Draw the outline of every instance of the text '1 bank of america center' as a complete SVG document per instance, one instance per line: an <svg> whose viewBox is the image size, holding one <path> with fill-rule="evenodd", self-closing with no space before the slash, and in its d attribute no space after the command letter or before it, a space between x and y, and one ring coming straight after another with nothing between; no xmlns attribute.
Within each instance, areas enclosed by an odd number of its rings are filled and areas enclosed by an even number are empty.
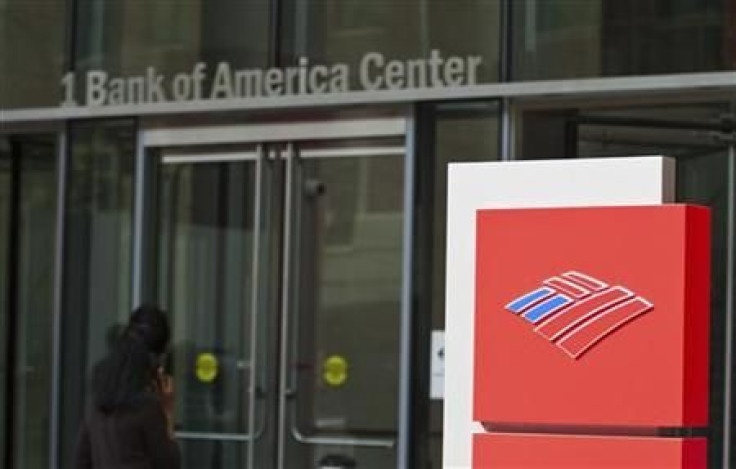
<svg viewBox="0 0 736 469"><path fill-rule="evenodd" d="M677 200L712 208L712 313L709 428L709 466L715 468L734 467L733 319L736 267L736 0L219 0L0 0L0 458L7 469L71 468L76 436L88 392L88 375L134 307L144 302L156 302L169 312L173 333L170 367L177 386L176 431L186 469L354 467L361 468L439 468L442 463L442 392L435 385L444 326L446 175L448 162L665 155L677 160Z"/></svg>

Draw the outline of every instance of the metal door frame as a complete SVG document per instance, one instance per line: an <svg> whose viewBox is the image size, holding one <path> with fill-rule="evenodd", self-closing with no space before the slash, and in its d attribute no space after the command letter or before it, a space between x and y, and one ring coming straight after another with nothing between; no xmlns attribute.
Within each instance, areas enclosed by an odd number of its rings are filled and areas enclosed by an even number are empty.
<svg viewBox="0 0 736 469"><path fill-rule="evenodd" d="M397 468L408 468L410 455L411 408L412 318L411 306L413 250L415 145L413 116L392 116L388 117L340 119L326 121L312 120L242 125L195 126L164 128L142 128L138 129L135 163L131 284L131 303L134 308L142 302L144 287L145 252L150 252L146 236L152 176L152 166L148 153L150 149L169 147L182 147L227 144L262 144L279 142L330 141L353 139L395 137L404 137L404 218L402 230L402 277L400 323L398 412L397 419ZM213 162L226 157L220 155L213 158ZM329 157L329 153L318 156Z"/></svg>

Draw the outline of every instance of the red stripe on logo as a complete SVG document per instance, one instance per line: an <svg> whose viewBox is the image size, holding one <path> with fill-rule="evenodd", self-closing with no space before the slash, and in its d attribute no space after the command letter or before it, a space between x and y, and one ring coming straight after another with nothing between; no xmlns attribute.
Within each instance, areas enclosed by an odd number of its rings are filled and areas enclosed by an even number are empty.
<svg viewBox="0 0 736 469"><path fill-rule="evenodd" d="M544 285L545 284L554 288L577 298L583 297L589 294L590 290L584 288L567 280L557 277L553 277L544 281Z"/></svg>
<svg viewBox="0 0 736 469"><path fill-rule="evenodd" d="M633 296L633 293L619 286L617 286L583 300L564 310L536 328L536 331L547 339L554 341L584 322L608 309L613 306Z"/></svg>
<svg viewBox="0 0 736 469"><path fill-rule="evenodd" d="M558 345L571 356L576 359L597 343L605 338L627 323L641 315L652 309L654 305L638 297L612 307L595 318L590 320L559 342Z"/></svg>
<svg viewBox="0 0 736 469"><path fill-rule="evenodd" d="M599 280L587 275L583 274L579 272L572 271L565 273L561 275L567 279L574 282L592 291L598 291L602 290L608 286L607 284Z"/></svg>

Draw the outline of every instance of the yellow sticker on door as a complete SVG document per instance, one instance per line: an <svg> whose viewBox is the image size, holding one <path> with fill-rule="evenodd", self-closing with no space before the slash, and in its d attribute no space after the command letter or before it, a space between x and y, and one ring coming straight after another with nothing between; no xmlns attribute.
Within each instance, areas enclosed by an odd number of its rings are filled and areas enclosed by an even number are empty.
<svg viewBox="0 0 736 469"><path fill-rule="evenodd" d="M212 383L217 377L219 369L219 363L217 357L211 353L200 353L197 357L195 365L195 372L198 380L205 383Z"/></svg>
<svg viewBox="0 0 736 469"><path fill-rule="evenodd" d="M346 358L340 355L331 355L324 360L322 367L323 379L328 386L337 387L343 386L346 382L348 378L348 370L349 366Z"/></svg>

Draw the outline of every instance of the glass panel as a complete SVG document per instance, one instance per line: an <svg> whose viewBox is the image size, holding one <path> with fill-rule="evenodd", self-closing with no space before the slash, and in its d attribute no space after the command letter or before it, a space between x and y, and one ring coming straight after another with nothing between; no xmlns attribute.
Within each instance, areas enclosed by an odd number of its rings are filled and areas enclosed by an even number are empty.
<svg viewBox="0 0 736 469"><path fill-rule="evenodd" d="M510 2L514 8L513 66L515 79L522 80L690 72L730 69L734 67L733 22L736 5L732 0L673 0L669 1L647 0L522 0Z"/></svg>
<svg viewBox="0 0 736 469"><path fill-rule="evenodd" d="M477 56L482 59L477 71L477 82L498 82L500 27L500 0L415 0L389 1L355 0L326 0L322 1L286 0L285 5L282 65L297 65L299 57L307 57L312 64L327 64L346 63L354 72L350 85L356 88L362 56L371 52L381 53L387 60L428 58L431 50L437 50L442 57L455 56ZM411 87L407 82L399 87ZM419 81L413 87L420 87Z"/></svg>
<svg viewBox="0 0 736 469"><path fill-rule="evenodd" d="M17 0L0 0L0 109L10 108L46 106L57 106L60 102L60 82L65 64L65 27L67 23L66 6L67 0L49 0L39 1Z"/></svg>
<svg viewBox="0 0 736 469"><path fill-rule="evenodd" d="M7 324L8 250L10 231L11 176L10 153L10 148L6 139L0 139L0 460L4 461L5 456L6 432L5 428L7 407L5 394L6 390L7 370L8 365L6 356Z"/></svg>
<svg viewBox="0 0 736 469"><path fill-rule="evenodd" d="M78 23L76 28L77 56L76 69L81 70L99 69L114 75L128 76L145 73L148 67L154 67L158 73L170 75L181 72L190 72L196 62L203 61L213 68L221 61L240 67L260 67L266 65L268 49L269 2L258 0L193 0L181 1L163 0L102 2L93 0L79 0L78 5Z"/></svg>
<svg viewBox="0 0 736 469"><path fill-rule="evenodd" d="M181 432L206 434L215 439L217 434L237 434L244 438L249 432L249 393L251 365L250 342L254 228L255 160L224 163L169 164L164 159L158 174L158 300L172 315L174 358L174 371L177 393L177 423ZM183 439L181 444L185 469L245 467L246 443ZM216 375L203 374L201 362L206 353L214 356L218 364Z"/></svg>
<svg viewBox="0 0 736 469"><path fill-rule="evenodd" d="M374 156L368 151L362 156L305 159L301 163L301 177L296 189L300 198L296 210L300 229L295 248L298 255L297 295L292 301L294 311L292 331L297 331L296 358L289 362L295 386L293 429L304 435L341 436L395 440L398 408L399 348L403 254L404 172L403 144L398 146L397 154ZM354 459L361 468L382 468L395 466L395 450L346 445L309 447L294 445L287 450L287 467L318 467L323 458L339 455Z"/></svg>
<svg viewBox="0 0 736 469"><path fill-rule="evenodd" d="M20 226L10 228L19 230L19 247L17 271L18 279L18 304L16 338L17 342L14 410L15 414L15 467L24 469L48 467L49 455L49 426L52 361L53 299L57 196L56 188L57 180L56 170L57 150L55 135L22 136L14 145L20 153Z"/></svg>
<svg viewBox="0 0 736 469"><path fill-rule="evenodd" d="M61 459L64 468L70 467L86 392L86 378L96 362L104 356L118 324L125 323L130 312L132 195L135 146L135 133L131 121L76 124L71 129L66 219L63 312L62 398Z"/></svg>

